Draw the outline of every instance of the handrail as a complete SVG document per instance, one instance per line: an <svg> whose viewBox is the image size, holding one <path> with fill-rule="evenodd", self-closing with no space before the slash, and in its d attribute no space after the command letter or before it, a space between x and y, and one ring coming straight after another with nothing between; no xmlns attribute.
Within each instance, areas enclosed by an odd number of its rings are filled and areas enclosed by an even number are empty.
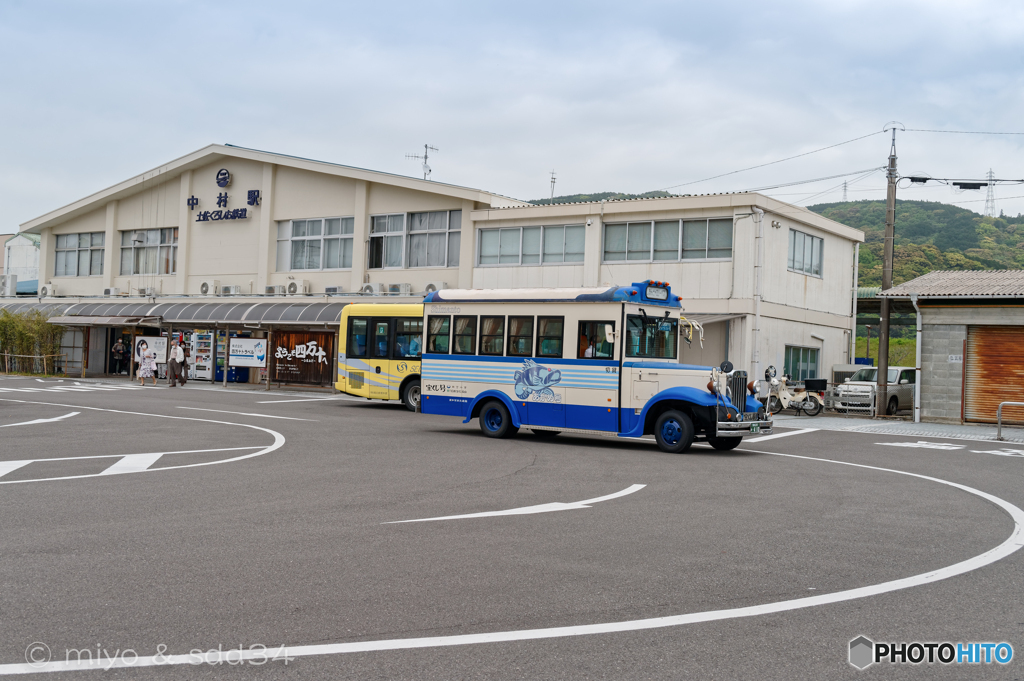
<svg viewBox="0 0 1024 681"><path fill-rule="evenodd" d="M1019 406L1024 407L1024 402L1001 402L997 409L997 434L996 441L1003 441L1004 439L1001 435L1001 414L1003 406Z"/></svg>

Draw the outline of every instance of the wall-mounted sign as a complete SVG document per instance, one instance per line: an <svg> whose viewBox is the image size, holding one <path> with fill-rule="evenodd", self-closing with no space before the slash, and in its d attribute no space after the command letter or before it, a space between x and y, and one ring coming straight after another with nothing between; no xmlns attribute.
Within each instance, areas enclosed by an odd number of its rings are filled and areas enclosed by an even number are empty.
<svg viewBox="0 0 1024 681"><path fill-rule="evenodd" d="M272 381L327 385L332 383L333 333L315 332L283 332L273 334L274 351L272 355Z"/></svg>
<svg viewBox="0 0 1024 681"><path fill-rule="evenodd" d="M247 212L245 207L240 209L235 209L208 211L201 211L197 213L196 222L209 221L247 219L251 216Z"/></svg>
<svg viewBox="0 0 1024 681"><path fill-rule="evenodd" d="M267 339L235 338L231 338L229 346L229 365L239 367L265 367L267 355Z"/></svg>
<svg viewBox="0 0 1024 681"><path fill-rule="evenodd" d="M231 176L230 172L226 169L221 168L217 173L216 178L216 182L217 186L223 188L229 186L231 181Z"/></svg>
<svg viewBox="0 0 1024 681"><path fill-rule="evenodd" d="M948 363L963 363L963 355L960 354L956 355L952 354L948 356Z"/></svg>

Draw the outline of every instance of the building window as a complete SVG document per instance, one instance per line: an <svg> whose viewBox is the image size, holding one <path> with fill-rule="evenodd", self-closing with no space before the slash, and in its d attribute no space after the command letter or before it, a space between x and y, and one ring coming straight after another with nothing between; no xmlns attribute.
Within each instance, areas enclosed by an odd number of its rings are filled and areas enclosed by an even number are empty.
<svg viewBox="0 0 1024 681"><path fill-rule="evenodd" d="M346 269L352 267L354 217L335 217L285 221L278 223L277 250L277 271Z"/></svg>
<svg viewBox="0 0 1024 681"><path fill-rule="evenodd" d="M125 276L140 274L163 275L175 274L178 237L178 228L163 228L159 229L128 231L121 232L121 246L120 275Z"/></svg>
<svg viewBox="0 0 1024 681"><path fill-rule="evenodd" d="M461 219L462 210L455 211L440 211L421 213L410 213L409 218L409 240L408 267L457 267L459 262Z"/></svg>
<svg viewBox="0 0 1024 681"><path fill-rule="evenodd" d="M93 276L103 274L103 266L105 234L100 232L56 235L55 260L54 276Z"/></svg>
<svg viewBox="0 0 1024 681"><path fill-rule="evenodd" d="M480 230L478 261L480 265L506 264L513 265L558 264L583 262L584 258L585 226L581 225L564 225Z"/></svg>
<svg viewBox="0 0 1024 681"><path fill-rule="evenodd" d="M715 219L655 221L634 222L605 225L603 261L608 262L638 261L643 262L728 259L732 257L733 222L731 218Z"/></svg>
<svg viewBox="0 0 1024 681"><path fill-rule="evenodd" d="M390 268L403 268L403 249L405 225L405 214L395 214L392 215L371 216L369 259L368 267L373 269Z"/></svg>
<svg viewBox="0 0 1024 681"><path fill-rule="evenodd" d="M791 229L789 233L788 266L789 270L819 277L822 277L823 245L823 239Z"/></svg>
<svg viewBox="0 0 1024 681"><path fill-rule="evenodd" d="M796 381L800 381L810 378L817 378L819 374L819 349L805 347L785 346L785 355L784 373Z"/></svg>

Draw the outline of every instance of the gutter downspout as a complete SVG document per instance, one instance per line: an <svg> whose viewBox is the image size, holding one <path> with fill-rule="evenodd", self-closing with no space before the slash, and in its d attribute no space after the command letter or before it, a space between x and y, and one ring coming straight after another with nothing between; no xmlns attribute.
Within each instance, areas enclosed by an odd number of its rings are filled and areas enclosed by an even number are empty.
<svg viewBox="0 0 1024 681"><path fill-rule="evenodd" d="M755 239L756 249L754 302L754 326L752 336L752 355L751 359L755 378L760 377L761 373L760 350L759 346L760 340L760 310L763 288L763 226L764 210L752 205L752 211L757 222L757 230Z"/></svg>
<svg viewBox="0 0 1024 681"><path fill-rule="evenodd" d="M859 243L855 243L855 248L853 284L852 321L851 337L849 345L847 364L852 364L856 355L857 310L858 306L859 270Z"/></svg>
<svg viewBox="0 0 1024 681"><path fill-rule="evenodd" d="M918 293L911 293L910 299L915 309L916 317L916 350L915 369L916 373L915 380L914 415L914 423L921 423L921 383L922 373L921 369L922 359L922 340L923 326L921 312L917 302L918 298Z"/></svg>

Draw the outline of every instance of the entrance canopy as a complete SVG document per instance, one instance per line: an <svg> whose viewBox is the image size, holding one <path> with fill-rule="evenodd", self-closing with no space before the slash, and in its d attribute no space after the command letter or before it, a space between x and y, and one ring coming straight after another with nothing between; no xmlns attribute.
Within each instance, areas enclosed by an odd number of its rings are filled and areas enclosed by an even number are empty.
<svg viewBox="0 0 1024 681"><path fill-rule="evenodd" d="M348 303L336 302L235 302L222 298L215 301L193 302L131 302L123 301L72 303L32 303L0 301L0 308L15 313L37 310L56 316L51 323L73 326L166 326L199 327L230 324L252 328L275 326L330 326L339 323L342 308Z"/></svg>

